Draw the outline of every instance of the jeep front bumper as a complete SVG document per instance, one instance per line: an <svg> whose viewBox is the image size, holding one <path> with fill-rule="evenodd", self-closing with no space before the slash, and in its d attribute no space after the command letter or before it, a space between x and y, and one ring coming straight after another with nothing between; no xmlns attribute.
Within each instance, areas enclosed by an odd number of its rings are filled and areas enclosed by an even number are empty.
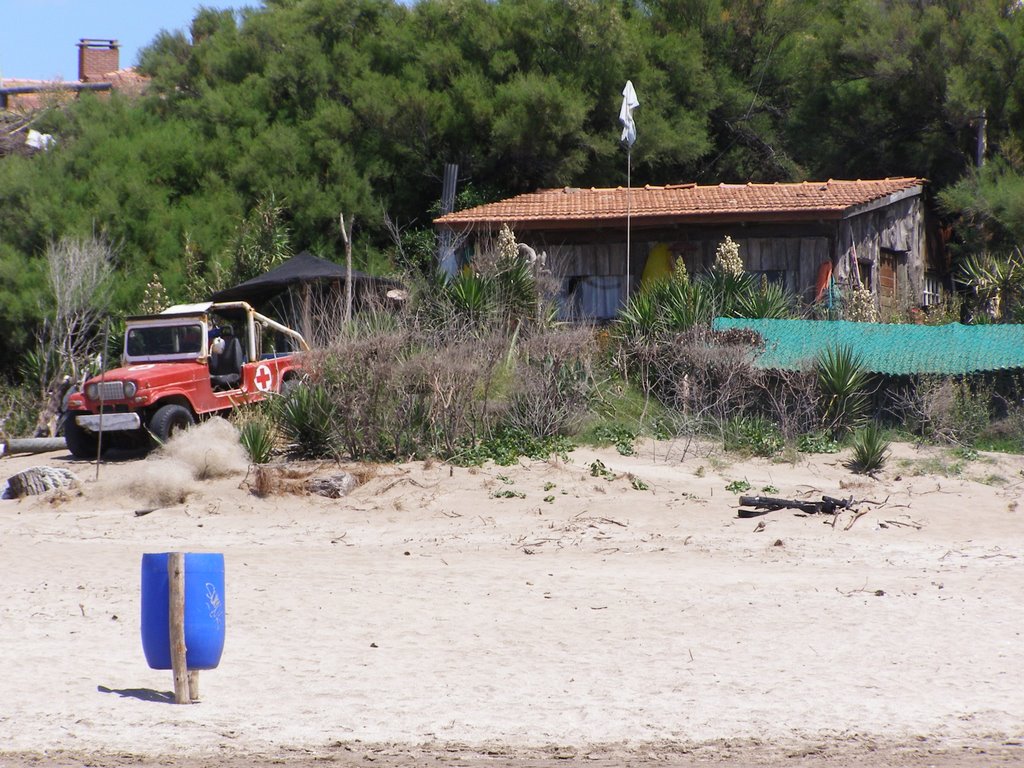
<svg viewBox="0 0 1024 768"><path fill-rule="evenodd" d="M78 426L93 432L106 432L132 430L140 429L142 425L139 413L112 413L100 415L79 415L74 418Z"/></svg>

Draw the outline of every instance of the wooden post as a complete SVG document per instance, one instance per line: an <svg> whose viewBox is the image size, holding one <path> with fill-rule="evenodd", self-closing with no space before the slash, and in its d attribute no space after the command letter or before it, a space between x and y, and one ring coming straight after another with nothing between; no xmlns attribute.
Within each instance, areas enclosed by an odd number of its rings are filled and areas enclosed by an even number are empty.
<svg viewBox="0 0 1024 768"><path fill-rule="evenodd" d="M174 681L175 704L187 704L191 702L186 657L184 618L185 574L185 563L184 552L171 552L168 559L169 597L169 621L171 658ZM196 690L198 694L198 684Z"/></svg>
<svg viewBox="0 0 1024 768"><path fill-rule="evenodd" d="M353 270L352 265L352 243L345 226L344 214L340 212L339 219L340 235L345 246L346 264L345 323L350 323L352 318L353 295L352 274ZM350 221L350 226L354 231L355 221L354 215Z"/></svg>
<svg viewBox="0 0 1024 768"><path fill-rule="evenodd" d="M199 670L188 670L188 679L189 697L192 703L199 701L199 680L198 676Z"/></svg>

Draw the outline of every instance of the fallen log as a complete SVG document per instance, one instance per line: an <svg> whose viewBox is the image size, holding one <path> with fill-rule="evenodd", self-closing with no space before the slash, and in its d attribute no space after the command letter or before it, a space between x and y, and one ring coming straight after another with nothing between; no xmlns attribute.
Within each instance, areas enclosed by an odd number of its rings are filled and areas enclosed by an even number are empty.
<svg viewBox="0 0 1024 768"><path fill-rule="evenodd" d="M63 437L55 438L13 438L0 441L0 455L28 453L32 454L62 450L67 448Z"/></svg>
<svg viewBox="0 0 1024 768"><path fill-rule="evenodd" d="M809 514L836 514L841 509L852 509L855 505L853 498L843 499L823 495L821 501L808 501L762 496L740 496L740 507L752 507L753 509L738 509L738 517L752 517L783 509L793 509Z"/></svg>

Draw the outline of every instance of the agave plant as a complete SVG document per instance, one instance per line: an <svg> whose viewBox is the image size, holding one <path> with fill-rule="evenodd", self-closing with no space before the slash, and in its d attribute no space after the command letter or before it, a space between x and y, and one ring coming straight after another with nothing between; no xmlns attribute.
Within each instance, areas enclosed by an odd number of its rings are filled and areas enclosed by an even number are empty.
<svg viewBox="0 0 1024 768"><path fill-rule="evenodd" d="M826 348L817 361L818 382L824 399L822 414L825 426L837 435L862 423L866 417L870 403L870 394L868 390L870 375L859 358L846 346Z"/></svg>
<svg viewBox="0 0 1024 768"><path fill-rule="evenodd" d="M890 444L881 427L876 422L872 422L853 434L852 445L853 455L847 466L853 471L862 474L873 474L882 468L888 459Z"/></svg>

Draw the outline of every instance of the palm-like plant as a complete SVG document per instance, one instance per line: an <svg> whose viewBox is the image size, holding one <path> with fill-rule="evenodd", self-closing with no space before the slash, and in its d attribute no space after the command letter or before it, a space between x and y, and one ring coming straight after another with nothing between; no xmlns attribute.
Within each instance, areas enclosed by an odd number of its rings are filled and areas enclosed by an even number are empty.
<svg viewBox="0 0 1024 768"><path fill-rule="evenodd" d="M739 317L765 319L784 319L792 316L792 301L782 285L763 281L753 290L739 297L737 304Z"/></svg>
<svg viewBox="0 0 1024 768"><path fill-rule="evenodd" d="M278 401L277 416L279 427L291 443L290 450L296 455L308 458L328 458L336 455L335 423L337 419L337 410L328 393L323 387L316 385L305 385L296 387Z"/></svg>
<svg viewBox="0 0 1024 768"><path fill-rule="evenodd" d="M1024 255L1020 248L1015 248L1011 253L999 255L987 252L970 257L962 263L956 280L974 293L982 307L998 322L1014 322L1018 313L1024 308Z"/></svg>
<svg viewBox="0 0 1024 768"><path fill-rule="evenodd" d="M856 432L853 437L852 443L853 455L847 466L853 471L862 474L872 474L882 468L888 459L890 445L890 441L886 438L882 429L876 422L872 422Z"/></svg>
<svg viewBox="0 0 1024 768"><path fill-rule="evenodd" d="M740 308L744 299L756 291L758 282L748 273L735 274L728 272L714 270L702 276L695 281L704 284L714 302L714 313L719 316L728 317L743 316Z"/></svg>
<svg viewBox="0 0 1024 768"><path fill-rule="evenodd" d="M868 390L870 376L859 357L847 346L826 348L817 361L818 382L824 399L822 413L824 425L836 436L862 423L866 417L870 403L870 394Z"/></svg>
<svg viewBox="0 0 1024 768"><path fill-rule="evenodd" d="M458 273L446 286L445 293L454 311L471 319L477 319L483 316L490 308L492 303L491 288L486 278L471 272Z"/></svg>

